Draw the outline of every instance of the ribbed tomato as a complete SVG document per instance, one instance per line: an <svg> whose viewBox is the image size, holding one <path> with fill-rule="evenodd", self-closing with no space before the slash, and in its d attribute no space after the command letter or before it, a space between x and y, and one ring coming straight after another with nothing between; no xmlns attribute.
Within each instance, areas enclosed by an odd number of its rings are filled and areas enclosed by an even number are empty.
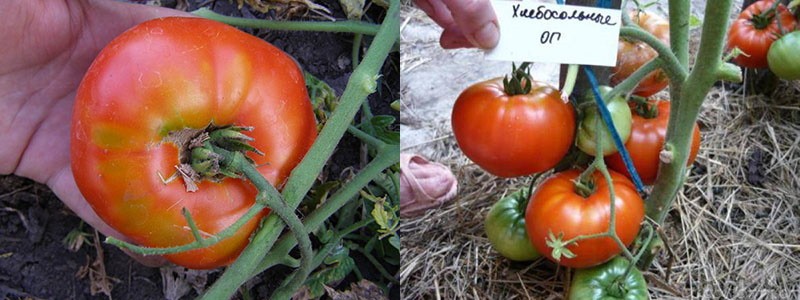
<svg viewBox="0 0 800 300"><path fill-rule="evenodd" d="M610 219L610 197L609 186L602 174L598 171L591 175L593 190L586 196L582 196L576 189L575 182L581 174L580 170L573 169L555 174L543 182L532 196L527 208L525 219L528 234L536 250L558 264L574 268L584 268L598 265L611 259L622 251L612 239L607 237L582 240L566 247L577 256L573 258L561 257L559 261L552 256L553 249L547 245L547 240L551 232L555 236L563 235L563 242L578 236L602 233L608 231ZM644 218L644 204L631 181L619 173L610 171L615 194L616 233L626 246L632 242L638 233L640 225Z"/></svg>
<svg viewBox="0 0 800 300"><path fill-rule="evenodd" d="M196 192L187 192L183 180L161 181L176 172L176 167L187 159L169 135L185 129L201 130L209 126L253 126L254 130L248 133L254 140L251 145L264 152L263 156L249 154L261 173L275 186L280 186L291 171L307 152L316 137L316 123L304 83L303 74L294 60L276 47L227 25L199 18L165 18L145 22L123 33L104 48L89 69L78 90L73 115L71 145L72 171L82 194L104 221L136 243L151 247L181 246L195 240L181 211L185 208L190 212L199 229L206 237L218 233L239 218L254 202L256 189L244 180L227 178L217 182L208 180L200 181ZM238 256L259 223L259 218L254 218L233 236L207 248L166 256L171 262L191 268L213 268L228 264Z"/></svg>
<svg viewBox="0 0 800 300"><path fill-rule="evenodd" d="M767 54L771 44L782 35L781 28L786 32L790 32L794 30L797 22L791 12L782 4L777 5L777 13L769 11L775 2L774 0L764 0L755 2L746 8L730 26L727 37L727 49L732 50L735 46L746 54L736 56L733 60L735 63L743 67L754 68L768 68Z"/></svg>

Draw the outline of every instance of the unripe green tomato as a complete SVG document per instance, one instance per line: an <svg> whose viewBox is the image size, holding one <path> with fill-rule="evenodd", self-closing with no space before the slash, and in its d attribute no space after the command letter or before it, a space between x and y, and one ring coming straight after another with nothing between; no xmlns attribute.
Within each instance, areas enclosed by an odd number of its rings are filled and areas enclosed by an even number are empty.
<svg viewBox="0 0 800 300"><path fill-rule="evenodd" d="M617 257L604 264L590 268L576 270L571 285L569 292L569 300L607 300L611 299L642 300L649 299L649 295L646 282L642 274L637 268L633 267L625 277L625 275L629 262L625 258L617 256Z"/></svg>
<svg viewBox="0 0 800 300"><path fill-rule="evenodd" d="M494 249L503 256L511 260L518 261L531 261L541 256L533 247L526 230L525 221L525 212L529 198L528 187L519 190L503 198L494 204L487 216L485 222L485 228L487 236Z"/></svg>
<svg viewBox="0 0 800 300"><path fill-rule="evenodd" d="M596 142L598 131L597 125L599 121L602 138L601 145L603 150L601 155L606 156L618 152L610 132L604 122L597 106L592 105L585 109L583 117L578 128L576 140L576 144L578 148L589 155L596 156L598 152ZM604 99L606 106L611 114L612 120L621 139L623 144L628 140L631 132L632 120L632 116L630 108L624 98L617 96L612 99ZM599 86L601 95L605 95L612 89L607 86ZM594 97L591 92L589 97L590 101L595 102Z"/></svg>
<svg viewBox="0 0 800 300"><path fill-rule="evenodd" d="M788 80L793 80L800 79L800 31L795 31L785 35L776 41L770 46L767 57L770 70L780 78Z"/></svg>

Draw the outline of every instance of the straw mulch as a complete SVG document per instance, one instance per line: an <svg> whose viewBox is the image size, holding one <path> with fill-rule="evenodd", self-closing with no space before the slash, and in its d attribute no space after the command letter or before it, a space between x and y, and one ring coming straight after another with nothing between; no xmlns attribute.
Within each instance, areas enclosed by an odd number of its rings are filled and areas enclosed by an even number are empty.
<svg viewBox="0 0 800 300"><path fill-rule="evenodd" d="M699 118L702 135L701 149L684 187L675 202L664 229L674 255L671 269L667 269L668 256L663 254L646 275L653 299L678 299L693 298L716 299L800 299L800 135L800 82L782 82L773 94L768 96L744 96L741 87L714 87L707 97ZM403 220L400 229L402 240L402 267L400 273L403 298L469 299L564 299L571 272L542 259L529 263L512 263L493 251L484 232L483 221L492 204L506 193L526 185L523 179L502 179L487 174L463 156L452 137L449 124L442 122L436 127L443 139L436 139L419 147L431 147L435 155L431 159L450 166L459 179L458 198L446 206L428 211L426 215Z"/></svg>

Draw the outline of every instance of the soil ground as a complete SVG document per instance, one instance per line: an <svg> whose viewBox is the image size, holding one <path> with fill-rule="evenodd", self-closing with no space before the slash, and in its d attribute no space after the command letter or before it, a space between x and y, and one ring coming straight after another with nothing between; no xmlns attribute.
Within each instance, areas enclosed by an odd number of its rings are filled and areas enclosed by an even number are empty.
<svg viewBox="0 0 800 300"><path fill-rule="evenodd" d="M163 299L175 291L166 291L161 272L169 272L169 268L148 268L131 259L116 247L101 243L106 273L111 279L113 287L110 297L101 294L91 295L89 275L80 279L76 274L97 258L98 253L92 245L85 245L76 252L69 251L60 241L81 223L46 186L12 175L0 176L0 299ZM327 83L340 95L343 90L352 71L351 56L353 36L345 34L306 32L284 32L244 29L282 49L295 58L304 69ZM398 113L389 107L389 102L399 98L397 84L399 80L398 66L399 54L393 53L383 70L383 82L379 91L368 98L374 114L386 114L398 117ZM346 134L329 163L327 174L335 178L343 169L360 164L360 141ZM246 6L240 10L228 1L189 1L188 11L196 9L200 3L220 13L233 16L258 17L264 18L263 14L253 12ZM250 288L251 295L257 299L265 298L274 287L264 282L271 282L269 275L254 279ZM320 1L322 5L329 8L336 19L346 19L338 1ZM374 7L367 12L372 19L380 17L382 9ZM275 269L271 274L281 278L288 270ZM208 282L212 282L220 272L210 272ZM197 294L193 290L181 298L194 298ZM399 288L394 288L391 298L399 298ZM345 287L356 278L347 278L341 285ZM174 7L175 1L162 1L165 5ZM364 273L365 277L380 276L375 270L374 274ZM85 231L93 234L93 229L86 226ZM365 260L356 256L357 262Z"/></svg>

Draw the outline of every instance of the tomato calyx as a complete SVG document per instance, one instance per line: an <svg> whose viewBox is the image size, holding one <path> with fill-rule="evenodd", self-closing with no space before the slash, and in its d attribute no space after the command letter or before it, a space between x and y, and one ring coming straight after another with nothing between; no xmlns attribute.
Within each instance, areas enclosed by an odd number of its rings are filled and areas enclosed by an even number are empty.
<svg viewBox="0 0 800 300"><path fill-rule="evenodd" d="M526 95L530 93L532 89L532 82L533 80L530 74L530 62L524 62L517 69L516 64L512 63L512 69L511 78L508 78L508 76L504 77L503 82L504 90L506 94L511 96L516 95Z"/></svg>
<svg viewBox="0 0 800 300"><path fill-rule="evenodd" d="M657 102L650 102L645 98L637 96L631 96L630 100L633 104L633 109L637 115L642 117L646 119L653 119L659 116L659 112Z"/></svg>
<svg viewBox="0 0 800 300"><path fill-rule="evenodd" d="M236 126L229 126L219 127L211 124L203 129L184 129L169 133L167 140L176 144L180 149L180 164L176 166L179 175L183 178L187 191L192 192L199 190L197 184L203 180L218 182L228 177L235 178L242 178L240 174L229 166L230 157L227 158L217 152L214 147L219 148L232 152L239 152L243 154L251 152L261 155L265 154L249 144L255 139L242 133L252 131L254 127ZM244 155L246 159L252 163L251 159Z"/></svg>
<svg viewBox="0 0 800 300"><path fill-rule="evenodd" d="M750 21L756 29L764 29L768 27L777 16L777 10L780 3L779 1L775 1L770 8L761 12L757 14L753 14L752 18L750 18Z"/></svg>

